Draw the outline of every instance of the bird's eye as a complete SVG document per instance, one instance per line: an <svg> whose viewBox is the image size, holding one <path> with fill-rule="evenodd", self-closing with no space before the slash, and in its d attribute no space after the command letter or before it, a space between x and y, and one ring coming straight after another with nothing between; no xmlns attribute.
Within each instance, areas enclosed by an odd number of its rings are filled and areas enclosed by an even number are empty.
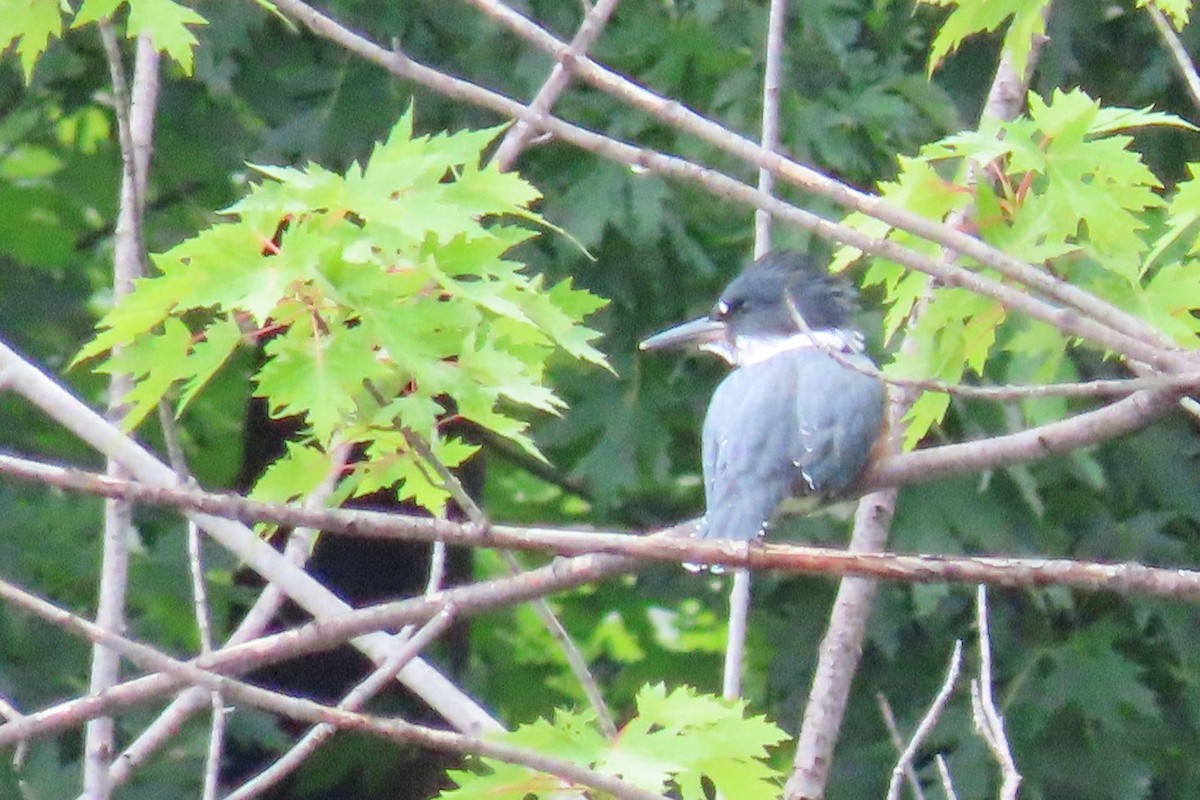
<svg viewBox="0 0 1200 800"><path fill-rule="evenodd" d="M742 310L745 304L744 300L737 299L731 302L723 300L718 301L710 314L710 318L717 321L722 321Z"/></svg>

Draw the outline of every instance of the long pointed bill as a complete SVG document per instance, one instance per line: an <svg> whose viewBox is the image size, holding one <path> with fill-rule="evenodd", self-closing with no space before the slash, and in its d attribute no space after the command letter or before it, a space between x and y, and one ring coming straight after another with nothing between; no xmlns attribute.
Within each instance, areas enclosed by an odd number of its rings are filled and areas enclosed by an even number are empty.
<svg viewBox="0 0 1200 800"><path fill-rule="evenodd" d="M687 346L693 346L703 350L714 350L727 341L727 325L723 322L703 317L662 331L640 342L639 349L645 351Z"/></svg>

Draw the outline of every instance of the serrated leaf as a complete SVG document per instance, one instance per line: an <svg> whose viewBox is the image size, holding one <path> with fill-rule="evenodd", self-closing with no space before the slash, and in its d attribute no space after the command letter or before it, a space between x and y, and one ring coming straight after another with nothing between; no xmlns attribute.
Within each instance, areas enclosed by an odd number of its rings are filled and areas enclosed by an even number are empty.
<svg viewBox="0 0 1200 800"><path fill-rule="evenodd" d="M127 27L129 36L148 36L158 49L176 61L185 73L190 75L193 67L193 51L199 42L188 26L207 24L207 20L190 8L168 0L130 0L130 10Z"/></svg>
<svg viewBox="0 0 1200 800"><path fill-rule="evenodd" d="M450 495L433 468L411 449L398 432L380 432L368 446L365 460L355 465L352 478L355 496L361 496L385 489L394 490L398 501L412 500L435 517L443 518Z"/></svg>
<svg viewBox="0 0 1200 800"><path fill-rule="evenodd" d="M252 499L269 503L286 503L309 495L324 481L331 468L329 455L310 442L303 443L291 441L285 443L285 455L271 463L256 482L249 495Z"/></svg>
<svg viewBox="0 0 1200 800"><path fill-rule="evenodd" d="M189 356L188 367L189 371L177 404L177 416L181 415L194 398L223 365L241 342L241 332L236 322L228 318L219 318L204 328L201 338L195 343Z"/></svg>
<svg viewBox="0 0 1200 800"><path fill-rule="evenodd" d="M1076 633L1070 640L1070 647L1055 650L1047 656L1053 667L1040 690L1046 701L1054 707L1070 705L1106 725L1119 726L1127 715L1133 713L1153 718L1160 716L1156 695L1142 679L1143 667L1120 654L1118 640L1125 634L1110 623L1096 625Z"/></svg>
<svg viewBox="0 0 1200 800"><path fill-rule="evenodd" d="M411 109L364 164L352 164L343 176L313 163L300 168L253 165L264 181L222 212L223 220L153 259L162 274L138 282L132 294L103 318L98 334L76 360L97 356L116 347L142 348L168 320L219 320L176 365L142 389L147 399L174 382L184 381L184 407L231 352L240 335L234 322L251 323L266 333L265 362L255 377L256 393L266 399L271 415L297 417L303 435L324 449L334 441L367 444L368 459L343 491L369 491L387 486L441 514L447 494L427 465L390 437L396 424L421 432L440 461L455 465L475 451L460 442L442 440L436 421L446 406L433 398L449 397L456 413L540 456L518 411L522 408L557 414L565 405L546 381L546 361L557 352L607 367L605 357L592 344L599 334L582 323L605 302L562 281L550 290L506 255L534 234L511 219L543 223L529 207L541 194L519 176L482 165L482 154L503 128L426 136L414 136ZM88 14L112 11L110 0L89 0Z"/></svg>
<svg viewBox="0 0 1200 800"><path fill-rule="evenodd" d="M1099 107L1090 127L1091 134L1105 134L1133 128L1162 126L1179 128L1192 131L1200 130L1196 125L1174 114L1154 110L1151 105L1140 109L1117 107Z"/></svg>
<svg viewBox="0 0 1200 800"><path fill-rule="evenodd" d="M1143 8L1152 4L1164 13L1170 20L1177 31L1183 31L1189 20L1191 5L1191 0L1137 0L1137 8Z"/></svg>
<svg viewBox="0 0 1200 800"><path fill-rule="evenodd" d="M285 333L270 340L264 348L267 360L256 376L256 394L268 399L272 417L302 416L322 445L328 445L354 411L356 402L363 393L363 383L383 377L388 370L376 358L367 332L362 327L334 329L323 336L306 321L293 326Z"/></svg>
<svg viewBox="0 0 1200 800"><path fill-rule="evenodd" d="M199 42L188 26L205 25L208 21L191 8L169 0L84 0L72 23L73 27L113 17L120 7L128 2L129 10L125 34L130 38L146 35L152 40L156 48L177 62L186 74L192 74L193 50Z"/></svg>
<svg viewBox="0 0 1200 800"><path fill-rule="evenodd" d="M930 47L928 74L932 74L947 56L956 51L965 39L976 34L994 31L1011 17L1012 21L1004 37L1003 52L1011 61L1014 71L1019 75L1024 73L1034 38L1045 34L1045 10L1049 0L988 0L981 2L954 0L922 0L928 4L936 6L952 6L953 10L943 23Z"/></svg>
<svg viewBox="0 0 1200 800"><path fill-rule="evenodd" d="M0 35L0 52L4 51L15 41L26 83L30 82L35 64L48 47L50 39L62 36L62 10L59 0L0 0L0 17L5 21L4 30Z"/></svg>
<svg viewBox="0 0 1200 800"><path fill-rule="evenodd" d="M924 392L912 405L905 417L906 426L903 444L903 450L908 451L915 448L932 427L940 423L949 407L950 399L949 395L941 392Z"/></svg>
<svg viewBox="0 0 1200 800"><path fill-rule="evenodd" d="M702 778L707 777L724 796L763 800L774 800L779 794L781 775L766 762L769 749L788 738L784 732L761 717L745 715L745 702L731 703L684 686L668 692L662 684L643 686L637 697L638 713L625 724L611 743L597 732L593 713L556 710L552 721L539 720L504 736L504 741L550 753L656 793L667 792L673 783L683 800L705 800ZM515 770L490 759L481 759L484 774L451 773L459 788L441 794L447 800L475 798L494 800L572 796L583 788L539 780L536 772Z"/></svg>
<svg viewBox="0 0 1200 800"><path fill-rule="evenodd" d="M130 407L122 420L122 428L127 431L136 428L157 405L175 383L186 374L187 356L192 344L192 333L179 319L171 318L166 320L160 333L145 336L139 346L122 348L98 370L110 374L126 374L134 378L134 385L121 400Z"/></svg>

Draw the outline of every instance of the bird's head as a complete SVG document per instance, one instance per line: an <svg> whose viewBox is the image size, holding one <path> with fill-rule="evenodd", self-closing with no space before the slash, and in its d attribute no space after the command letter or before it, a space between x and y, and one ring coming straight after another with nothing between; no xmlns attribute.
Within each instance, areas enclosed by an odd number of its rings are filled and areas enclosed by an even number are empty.
<svg viewBox="0 0 1200 800"><path fill-rule="evenodd" d="M791 251L775 251L760 258L748 267L726 287L708 315L663 331L640 342L640 350L651 350L688 346L716 354L735 367L761 361L781 351L823 342L840 350L861 348L860 336L849 328L854 296L848 285L813 264L807 256Z"/></svg>

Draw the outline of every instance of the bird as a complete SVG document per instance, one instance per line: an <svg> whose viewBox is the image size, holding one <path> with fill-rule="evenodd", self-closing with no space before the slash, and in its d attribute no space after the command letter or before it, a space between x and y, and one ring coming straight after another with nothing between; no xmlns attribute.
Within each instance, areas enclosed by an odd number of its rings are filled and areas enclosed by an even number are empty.
<svg viewBox="0 0 1200 800"><path fill-rule="evenodd" d="M711 397L702 428L702 462L706 505L703 522L695 535L700 538L753 541L764 535L780 511L805 513L851 494L868 465L881 453L885 432L886 389L865 351L862 333L851 326L855 297L849 285L818 266L806 254L778 249L755 260L727 285L707 316L670 328L641 341L640 350L651 351L690 346L717 355L732 368Z"/></svg>

